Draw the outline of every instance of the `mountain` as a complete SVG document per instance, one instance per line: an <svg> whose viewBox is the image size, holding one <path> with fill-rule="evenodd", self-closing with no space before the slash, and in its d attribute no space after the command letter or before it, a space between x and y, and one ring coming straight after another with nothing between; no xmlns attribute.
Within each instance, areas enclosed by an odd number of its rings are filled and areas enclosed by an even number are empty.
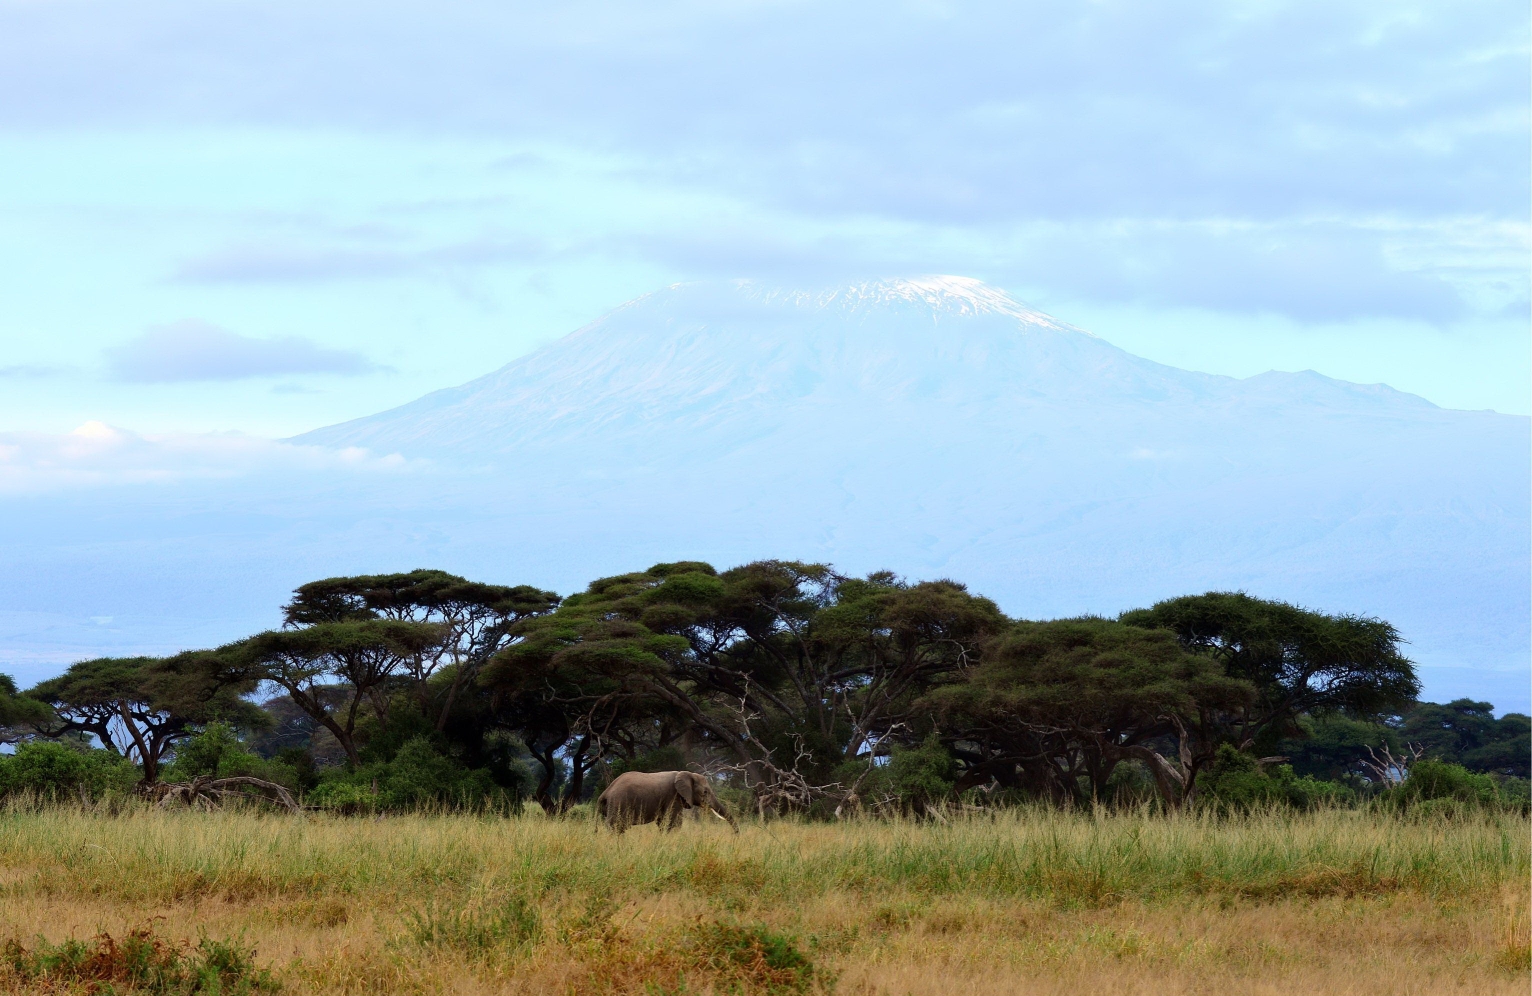
<svg viewBox="0 0 1532 996"><path fill-rule="evenodd" d="M480 461L565 448L611 448L619 457L634 444L695 447L714 455L739 449L765 434L802 428L800 446L823 434L825 421L910 419L925 431L944 430L955 444L1003 445L1041 419L1104 423L1130 405L1137 421L1196 406L1279 406L1296 401L1333 411L1434 410L1426 401L1381 386L1359 387L1309 374L1271 374L1245 381L1178 370L1131 355L1090 334L1020 305L1001 292L965 277L881 281L816 293L780 291L745 282L677 285L638 299L554 343L465 385L438 391L394 410L298 436L296 442Z"/></svg>
<svg viewBox="0 0 1532 996"><path fill-rule="evenodd" d="M730 563L753 556L823 557L855 570L889 567L913 576L950 575L996 598L1011 612L1033 615L1109 612L1187 591L1234 586L1331 610L1379 614L1399 625L1424 663L1439 667L1500 667L1520 682L1528 652L1529 420L1490 412L1449 411L1383 385L1356 385L1303 371L1239 379L1185 371L1139 358L971 279L931 276L802 293L742 282L678 285L647 295L486 376L389 411L299 436L297 443L359 447L478 469L485 481L483 512L540 523L555 557L619 570L682 555Z"/></svg>
<svg viewBox="0 0 1532 996"><path fill-rule="evenodd" d="M391 410L295 437L294 453L370 451L405 468L394 474L284 473L7 505L0 526L12 570L0 582L0 606L74 605L75 622L22 621L34 643L8 638L0 612L0 648L37 647L108 648L88 619L112 618L110 653L213 643L271 623L290 588L322 575L435 566L487 580L575 591L593 578L673 559L705 559L724 567L764 556L824 560L856 573L887 568L912 578L952 576L1025 618L1116 612L1187 592L1235 588L1331 611L1380 615L1400 628L1433 696L1487 698L1502 707L1527 708L1532 580L1532 427L1524 417L1447 410L1381 385L1356 385L1305 372L1233 378L1186 371L1145 360L965 277L930 277L798 292L747 282L676 285L643 297L488 375Z"/></svg>

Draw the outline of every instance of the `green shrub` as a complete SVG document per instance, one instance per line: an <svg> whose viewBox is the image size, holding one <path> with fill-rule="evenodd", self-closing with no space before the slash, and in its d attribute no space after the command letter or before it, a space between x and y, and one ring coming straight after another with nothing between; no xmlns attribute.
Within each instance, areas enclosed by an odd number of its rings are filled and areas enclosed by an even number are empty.
<svg viewBox="0 0 1532 996"><path fill-rule="evenodd" d="M167 782L187 781L199 776L225 777L252 776L279 783L291 789L299 788L298 774L293 767L278 760L267 760L248 750L233 728L226 723L214 722L208 724L201 732L178 745L173 762L163 770L162 779Z"/></svg>
<svg viewBox="0 0 1532 996"><path fill-rule="evenodd" d="M1158 789L1153 777L1145 765L1136 759L1130 759L1117 764L1107 781L1104 798L1100 801L1122 806L1135 806L1151 804L1159 800Z"/></svg>
<svg viewBox="0 0 1532 996"><path fill-rule="evenodd" d="M482 769L466 769L455 760L439 752L428 736L418 736L405 742L390 761L366 764L354 769L330 769L320 773L318 784L306 797L310 804L338 812L404 811L435 806L460 806L472 808L515 805L517 797L497 786L489 773Z"/></svg>
<svg viewBox="0 0 1532 996"><path fill-rule="evenodd" d="M1518 777L1505 777L1496 780L1499 791L1502 805L1525 814L1532 808L1532 780Z"/></svg>
<svg viewBox="0 0 1532 996"><path fill-rule="evenodd" d="M942 744L937 734L933 731L918 748L908 749L897 746L893 749L888 766L888 781L891 788L905 807L917 811L946 799L951 795L954 785L954 761Z"/></svg>
<svg viewBox="0 0 1532 996"><path fill-rule="evenodd" d="M1289 764L1277 764L1264 771L1255 757L1226 743L1218 748L1212 768L1199 774L1198 785L1207 803L1227 811L1247 811L1279 805L1308 810L1320 804L1341 804L1353 801L1356 795L1344 785L1307 776L1298 777Z"/></svg>
<svg viewBox="0 0 1532 996"><path fill-rule="evenodd" d="M204 939L191 951L162 940L149 928L134 929L120 942L104 932L89 943L71 938L55 945L41 939L32 950L13 939L5 944L0 959L11 978L37 988L39 992L140 993L158 996L191 996L195 994L224 994L228 996L252 996L279 991L277 983L268 971L255 967L252 952L235 942Z"/></svg>
<svg viewBox="0 0 1532 996"><path fill-rule="evenodd" d="M0 755L0 795L29 794L48 799L76 799L82 795L93 800L116 794L129 794L141 775L137 766L113 752L102 749L83 748L52 741L34 741L20 744L13 755Z"/></svg>
<svg viewBox="0 0 1532 996"><path fill-rule="evenodd" d="M955 780L955 762L940 741L939 737L934 731L917 748L894 746L886 763L872 764L864 759L850 760L833 771L833 779L848 787L861 779L859 795L865 802L874 806L894 805L905 813L923 814L927 807L952 797Z"/></svg>
<svg viewBox="0 0 1532 996"><path fill-rule="evenodd" d="M756 992L784 996L809 992L818 978L833 983L800 949L792 937L778 933L763 925L735 925L718 922L700 922L693 931L694 958L723 984L722 992Z"/></svg>
<svg viewBox="0 0 1532 996"><path fill-rule="evenodd" d="M680 749L672 745L641 753L631 759L618 758L610 764L610 776L613 780L619 775L629 771L644 772L683 770L687 768L686 757Z"/></svg>
<svg viewBox="0 0 1532 996"><path fill-rule="evenodd" d="M1472 772L1460 765L1429 758L1415 762L1403 783L1389 790L1382 799L1386 805L1420 814L1458 815L1471 811L1518 804L1515 799L1503 797L1495 778L1488 774Z"/></svg>

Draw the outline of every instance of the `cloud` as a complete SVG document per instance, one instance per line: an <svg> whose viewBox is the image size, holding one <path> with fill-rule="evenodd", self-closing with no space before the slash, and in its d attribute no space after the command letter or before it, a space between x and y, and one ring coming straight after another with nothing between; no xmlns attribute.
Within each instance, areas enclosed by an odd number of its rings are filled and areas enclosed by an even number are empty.
<svg viewBox="0 0 1532 996"><path fill-rule="evenodd" d="M721 186L802 209L863 212L959 223L1004 217L1066 217L1164 213L1266 217L1294 211L1398 209L1526 214L1526 5L1506 2L1294 3L980 3L950 17L884 0L817 5L783 1L737 4L574 2L552 6L471 0L448 9L417 2L240 2L212 7L190 0L168 0L147 10L67 0L5 7L0 22L0 90L0 121L22 124L141 122L381 129L560 143L621 153L673 180Z"/></svg>
<svg viewBox="0 0 1532 996"><path fill-rule="evenodd" d="M240 335L200 321L189 320L152 328L136 338L107 351L110 371L117 380L146 383L190 381L220 381L306 373L360 374L380 369L360 353L326 348L299 337L257 338Z"/></svg>
<svg viewBox="0 0 1532 996"><path fill-rule="evenodd" d="M346 247L313 247L297 245L240 245L214 251L183 261L174 278L186 282L300 282L342 279L388 277L411 273L510 262L528 262L542 258L546 251L543 243L530 239L474 240L430 249L410 250Z"/></svg>
<svg viewBox="0 0 1532 996"><path fill-rule="evenodd" d="M397 454L379 456L361 448L332 449L294 444L236 433L140 434L98 421L85 422L70 433L0 432L0 494L37 494L84 488L242 477L260 474L276 480L301 472L318 472L331 479L336 472L379 473L405 473L427 466L423 460L407 460Z"/></svg>
<svg viewBox="0 0 1532 996"><path fill-rule="evenodd" d="M434 148L495 147L491 165L552 175L509 187L554 231L582 226L579 207L547 223L538 193L579 183L600 194L623 188L636 203L733 204L775 229L761 245L767 264L784 253L769 241L817 243L824 225L849 233L845 266L864 272L886 256L925 254L913 268L986 272L1069 257L1072 270L1100 270L1107 297L1247 312L1277 310L1300 320L1370 315L1448 322L1506 270L1458 265L1449 277L1397 259L1394 226L1434 231L1437 256L1460 246L1447 221L1515 224L1522 235L1510 297L1525 300L1529 188L1527 5L1507 0L1220 4L1198 2L976 3L951 8L875 0L828 4L765 0L734 4L468 1L445 8L411 0L238 0L222 5L170 0L143 7L60 0L0 5L0 127L291 128L309 134L401 136ZM232 246L184 262L179 279L204 282L337 280L476 266L473 252L320 245L315 247ZM562 150L614 165L605 178L545 168L555 157L517 149ZM1048 230L1066 232L1059 248L1015 249L1017 238ZM368 161L355 167L359 190L387 171ZM515 247L488 246L481 258L518 260ZM888 228L903 244L875 245ZM661 222L641 234L664 240Z"/></svg>
<svg viewBox="0 0 1532 996"><path fill-rule="evenodd" d="M68 368L60 366L25 364L18 365L0 366L0 380L9 379L21 380L30 379L40 379L58 376L68 372Z"/></svg>
<svg viewBox="0 0 1532 996"><path fill-rule="evenodd" d="M1389 259L1390 242L1428 239L1431 233L1365 230L1332 220L1259 223L1123 219L1112 221L1038 222L956 238L932 228L862 233L834 230L787 237L770 229L694 226L689 229L609 239L602 248L613 256L661 260L680 271L704 277L759 277L790 283L922 272L936 254L947 270L975 275L1022 294L1043 293L1052 298L1171 307L1198 307L1230 313L1277 313L1302 321L1335 322L1376 315L1446 324L1472 309L1469 290L1420 260L1399 263ZM1520 272L1504 270L1502 280L1525 283ZM1497 261L1483 260L1480 272L1496 274Z"/></svg>

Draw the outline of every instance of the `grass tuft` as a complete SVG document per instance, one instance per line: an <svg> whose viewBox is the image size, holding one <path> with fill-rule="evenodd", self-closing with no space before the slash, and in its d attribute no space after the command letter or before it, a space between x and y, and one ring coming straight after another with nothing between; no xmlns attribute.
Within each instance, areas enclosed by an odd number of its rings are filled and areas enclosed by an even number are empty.
<svg viewBox="0 0 1532 996"><path fill-rule="evenodd" d="M279 986L269 971L254 966L254 951L234 942L204 938L190 950L162 939L148 926L131 929L121 941L104 931L88 942L70 938L55 944L40 938L31 950L14 937L5 943L2 956L5 973L13 983L54 991L73 991L102 996L119 993L151 996L187 996L205 994L241 996L278 992Z"/></svg>

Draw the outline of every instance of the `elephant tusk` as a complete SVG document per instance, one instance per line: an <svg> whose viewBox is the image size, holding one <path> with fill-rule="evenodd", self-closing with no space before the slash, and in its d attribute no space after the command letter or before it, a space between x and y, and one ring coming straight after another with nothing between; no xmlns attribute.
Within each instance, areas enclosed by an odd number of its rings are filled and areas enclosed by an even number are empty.
<svg viewBox="0 0 1532 996"><path fill-rule="evenodd" d="M725 820L726 821L724 817L715 811L711 811L713 815L717 818L721 820Z"/></svg>

